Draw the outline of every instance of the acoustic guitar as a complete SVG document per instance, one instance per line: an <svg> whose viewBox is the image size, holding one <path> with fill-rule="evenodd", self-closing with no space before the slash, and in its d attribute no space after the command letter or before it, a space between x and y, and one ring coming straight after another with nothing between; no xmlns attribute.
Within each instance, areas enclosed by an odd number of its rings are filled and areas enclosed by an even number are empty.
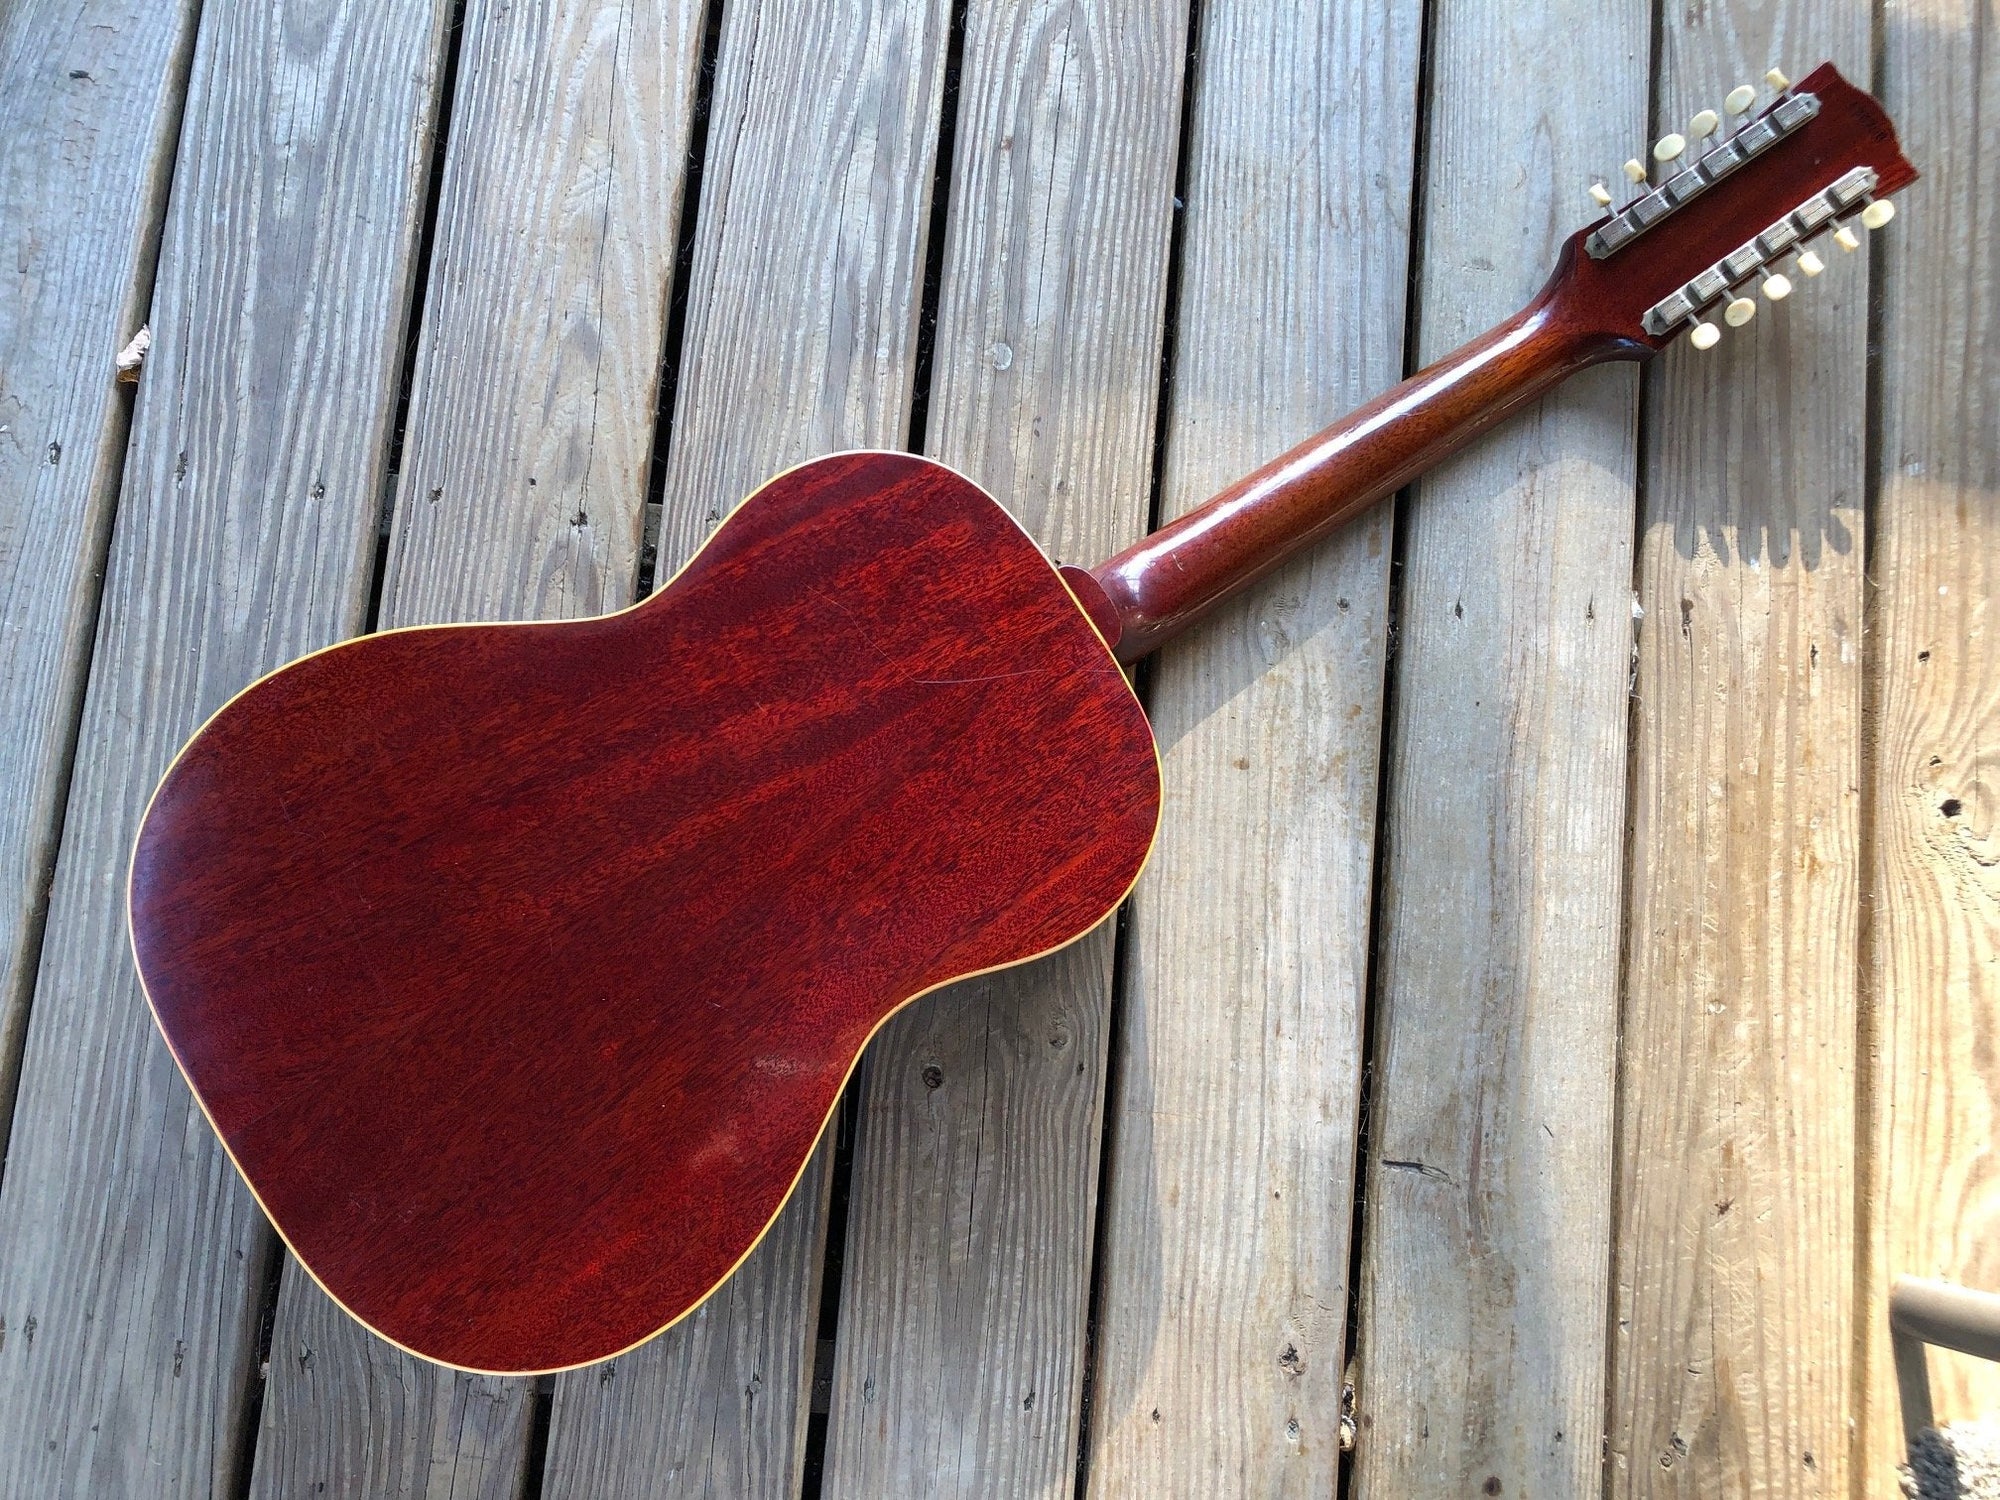
<svg viewBox="0 0 2000 1500"><path fill-rule="evenodd" d="M1780 298L1893 213L1889 196L1915 179L1881 107L1826 65L1754 108L1747 88L1627 168L1626 200L1568 241L1545 288L1524 311L1098 567L1056 566L990 494L942 465L902 452L843 452L790 469L742 501L682 571L641 604L601 619L389 630L322 650L265 677L224 705L181 751L157 789L134 849L128 900L135 961L162 1033L227 1150L297 1259L352 1316L411 1353L471 1371L541 1373L611 1357L663 1331L709 1296L754 1247L791 1192L865 1044L898 1008L955 980L1032 960L1079 938L1120 905L1146 863L1162 801L1155 741L1122 668L1578 368L1651 355L1685 332L1703 349Z"/></svg>

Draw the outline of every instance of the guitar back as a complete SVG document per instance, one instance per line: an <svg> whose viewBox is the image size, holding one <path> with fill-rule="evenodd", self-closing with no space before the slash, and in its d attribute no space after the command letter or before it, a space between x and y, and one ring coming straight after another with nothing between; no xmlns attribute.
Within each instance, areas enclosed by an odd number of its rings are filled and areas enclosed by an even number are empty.
<svg viewBox="0 0 2000 1500"><path fill-rule="evenodd" d="M162 780L135 851L130 897L135 956L162 1031L239 1168L298 1257L335 1298L380 1334L421 1355L472 1370L545 1371L609 1357L659 1332L699 1303L755 1244L792 1189L865 1042L901 1003L956 978L1020 962L1075 939L1108 915L1135 881L1157 826L1160 778L1149 727L1119 668L1045 557L991 498L946 468L904 454L845 454L793 469L744 502L685 570L641 606L601 620L407 629L368 637L308 657L254 685L211 719Z"/></svg>

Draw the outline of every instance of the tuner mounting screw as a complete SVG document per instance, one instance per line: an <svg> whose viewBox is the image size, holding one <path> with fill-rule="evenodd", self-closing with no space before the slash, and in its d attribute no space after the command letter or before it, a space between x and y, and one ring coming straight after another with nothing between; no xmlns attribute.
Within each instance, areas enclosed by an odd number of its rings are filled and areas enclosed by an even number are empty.
<svg viewBox="0 0 2000 1500"><path fill-rule="evenodd" d="M1686 147L1686 139L1678 133L1670 133L1659 140L1653 148L1653 157L1660 162L1670 161L1681 155Z"/></svg>
<svg viewBox="0 0 2000 1500"><path fill-rule="evenodd" d="M1600 207L1609 208L1613 201L1612 195L1606 186L1600 182L1593 182L1588 189L1589 194L1593 201Z"/></svg>
<svg viewBox="0 0 2000 1500"><path fill-rule="evenodd" d="M1729 302L1724 311L1725 322L1732 327L1741 327L1752 320L1757 312L1757 305L1752 299L1745 297L1738 297Z"/></svg>
<svg viewBox="0 0 2000 1500"><path fill-rule="evenodd" d="M1640 159L1634 158L1624 163L1623 170L1628 180L1636 184L1645 182L1649 171Z"/></svg>
<svg viewBox="0 0 2000 1500"><path fill-rule="evenodd" d="M1797 261L1798 268L1807 278L1816 277L1825 270L1825 263L1815 251L1807 250L1799 255Z"/></svg>
<svg viewBox="0 0 2000 1500"><path fill-rule="evenodd" d="M1713 109L1703 109L1692 118L1687 131L1690 137L1697 140L1704 139L1715 131L1719 124L1719 117Z"/></svg>
<svg viewBox="0 0 2000 1500"><path fill-rule="evenodd" d="M1789 278L1781 273L1772 272L1761 282L1761 291L1765 298L1773 302L1782 301L1792 293L1793 285Z"/></svg>
<svg viewBox="0 0 2000 1500"><path fill-rule="evenodd" d="M1706 350L1712 348L1719 342L1721 334L1714 324L1704 321L1697 321L1690 332L1690 343L1698 350Z"/></svg>
<svg viewBox="0 0 2000 1500"><path fill-rule="evenodd" d="M1753 86L1745 84L1737 87L1728 94L1725 101L1725 110L1730 116L1739 115L1751 107L1757 94Z"/></svg>
<svg viewBox="0 0 2000 1500"><path fill-rule="evenodd" d="M1850 226L1842 225L1835 231L1834 240L1843 250L1851 252L1859 249L1860 241Z"/></svg>
<svg viewBox="0 0 2000 1500"><path fill-rule="evenodd" d="M1870 230L1880 229L1889 223L1895 216L1896 208L1894 203L1886 199L1878 199L1868 204L1863 210L1860 217L1864 227Z"/></svg>

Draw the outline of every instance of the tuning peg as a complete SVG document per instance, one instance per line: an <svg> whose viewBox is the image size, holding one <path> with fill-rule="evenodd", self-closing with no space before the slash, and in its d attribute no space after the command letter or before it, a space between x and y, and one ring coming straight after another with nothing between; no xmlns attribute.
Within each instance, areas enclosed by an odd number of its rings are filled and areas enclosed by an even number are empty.
<svg viewBox="0 0 2000 1500"><path fill-rule="evenodd" d="M1694 140L1705 139L1717 129L1719 124L1719 117L1713 109L1703 109L1695 115L1689 123L1688 134Z"/></svg>
<svg viewBox="0 0 2000 1500"><path fill-rule="evenodd" d="M1725 111L1732 116L1740 115L1750 107L1756 98L1756 92L1753 86L1745 84L1737 87L1728 94L1725 101Z"/></svg>
<svg viewBox="0 0 2000 1500"><path fill-rule="evenodd" d="M1612 195L1606 186L1600 182L1594 182L1589 185L1588 192L1593 201L1600 207L1606 208L1610 207L1613 201Z"/></svg>
<svg viewBox="0 0 2000 1500"><path fill-rule="evenodd" d="M1714 324L1704 321L1696 321L1690 332L1690 343L1698 350L1707 350L1715 346L1720 340L1721 334Z"/></svg>
<svg viewBox="0 0 2000 1500"><path fill-rule="evenodd" d="M1817 277L1825 270L1825 263L1815 251L1807 250L1800 253L1797 259L1798 270L1808 278Z"/></svg>
<svg viewBox="0 0 2000 1500"><path fill-rule="evenodd" d="M1686 139L1678 133L1671 133L1661 138L1654 146L1652 154L1657 161L1664 162L1670 161L1681 155L1686 146Z"/></svg>
<svg viewBox="0 0 2000 1500"><path fill-rule="evenodd" d="M1845 251L1851 252L1860 249L1860 240L1849 225L1841 225L1835 232L1833 237L1835 242Z"/></svg>
<svg viewBox="0 0 2000 1500"><path fill-rule="evenodd" d="M1888 224L1895 216L1896 206L1892 201L1885 199L1878 199L1868 204L1863 210L1860 216L1863 226L1870 230L1880 229Z"/></svg>
<svg viewBox="0 0 2000 1500"><path fill-rule="evenodd" d="M1765 73L1765 81L1773 88L1781 92L1790 89L1790 81L1780 69L1773 67Z"/></svg>
<svg viewBox="0 0 2000 1500"><path fill-rule="evenodd" d="M1773 302L1782 301L1790 295L1793 289L1791 280L1781 273L1773 272L1765 277L1761 284L1761 292L1766 299Z"/></svg>
<svg viewBox="0 0 2000 1500"><path fill-rule="evenodd" d="M1730 327L1740 327L1748 323L1756 315L1757 305L1752 299L1745 297L1737 297L1728 303L1724 311L1724 320Z"/></svg>
<svg viewBox="0 0 2000 1500"><path fill-rule="evenodd" d="M1635 184L1645 183L1649 170L1642 161L1636 157L1625 162L1622 169L1628 180Z"/></svg>

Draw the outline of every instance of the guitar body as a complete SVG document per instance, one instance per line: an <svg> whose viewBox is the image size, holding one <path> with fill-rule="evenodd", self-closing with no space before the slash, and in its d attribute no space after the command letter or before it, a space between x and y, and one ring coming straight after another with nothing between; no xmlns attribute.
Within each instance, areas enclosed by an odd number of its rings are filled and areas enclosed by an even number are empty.
<svg viewBox="0 0 2000 1500"><path fill-rule="evenodd" d="M1147 721L1110 653L1049 562L995 501L948 469L904 454L858 453L819 460L779 477L744 503L682 572L640 606L599 620L387 631L320 652L265 678L228 704L184 750L157 790L134 854L130 899L135 958L162 1030L233 1158L300 1261L358 1319L415 1353L467 1369L526 1373L603 1360L661 1331L708 1296L755 1244L789 1195L866 1040L902 1003L956 978L1028 960L1088 932L1123 900L1151 847L1159 809L1159 768Z"/></svg>

